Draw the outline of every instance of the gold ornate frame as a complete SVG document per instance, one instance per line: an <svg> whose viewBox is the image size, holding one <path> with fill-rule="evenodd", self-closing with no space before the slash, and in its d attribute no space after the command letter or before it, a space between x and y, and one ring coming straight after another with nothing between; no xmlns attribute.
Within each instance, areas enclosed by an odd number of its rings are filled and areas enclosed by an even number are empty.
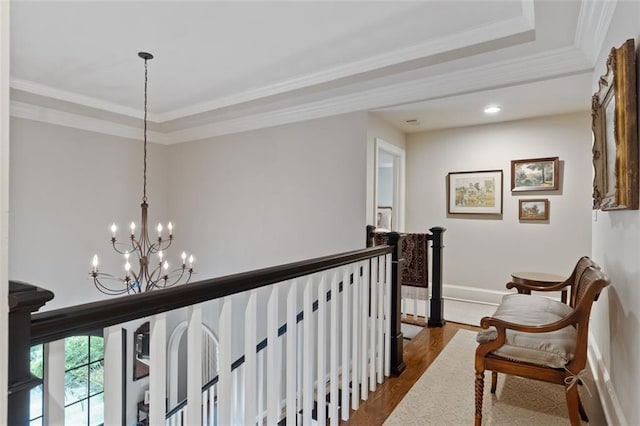
<svg viewBox="0 0 640 426"><path fill-rule="evenodd" d="M634 39L629 39L621 47L612 49L607 61L607 72L599 78L599 90L592 96L592 128L594 136L593 155L594 176L593 187L593 209L610 210L635 210L639 208L638 163L637 99L636 90L636 65Z"/></svg>

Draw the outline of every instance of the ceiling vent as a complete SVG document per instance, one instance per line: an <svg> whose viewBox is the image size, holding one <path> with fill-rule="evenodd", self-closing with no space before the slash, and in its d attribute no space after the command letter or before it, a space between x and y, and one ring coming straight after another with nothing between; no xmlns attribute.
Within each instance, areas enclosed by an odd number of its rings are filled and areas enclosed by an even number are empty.
<svg viewBox="0 0 640 426"><path fill-rule="evenodd" d="M408 119L410 120L405 120L405 124L406 123L409 125L417 126L421 124L420 123L417 119Z"/></svg>

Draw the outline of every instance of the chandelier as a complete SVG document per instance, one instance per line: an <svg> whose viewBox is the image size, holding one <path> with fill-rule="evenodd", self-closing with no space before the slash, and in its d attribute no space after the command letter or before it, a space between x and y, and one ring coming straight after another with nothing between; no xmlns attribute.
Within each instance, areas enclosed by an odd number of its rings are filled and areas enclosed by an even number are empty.
<svg viewBox="0 0 640 426"><path fill-rule="evenodd" d="M147 71L147 61L153 59L153 54L139 51L138 56L144 60L145 73L144 88L144 160L142 209L139 237L135 235L136 225L134 221L130 223L130 236L124 241L119 241L116 237L117 227L115 223L111 226L111 241L113 249L124 257L124 277L99 272L97 254L93 256L91 276L97 289L106 294L112 295L140 293L152 290L156 288L166 288L181 282L188 283L193 272L193 256L182 252L181 257L181 265L171 270L164 253L173 243L173 226L171 222L166 225L166 234L161 223L157 225L157 238L152 241L149 235L147 215L148 207L146 191L147 171L147 86L148 80ZM131 265L130 260L135 262L136 257L139 265Z"/></svg>

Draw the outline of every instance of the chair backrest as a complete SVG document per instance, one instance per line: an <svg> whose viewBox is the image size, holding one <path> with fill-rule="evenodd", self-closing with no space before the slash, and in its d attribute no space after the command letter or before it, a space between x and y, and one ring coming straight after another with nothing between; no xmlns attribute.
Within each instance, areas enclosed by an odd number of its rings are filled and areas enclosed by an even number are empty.
<svg viewBox="0 0 640 426"><path fill-rule="evenodd" d="M590 312L593 302L597 300L603 288L609 285L610 282L606 275L600 270L597 264L594 264L585 268L580 271L578 280L574 282L572 293L574 295L571 300L573 307L579 318L576 324L577 338L574 358L571 362L571 371L580 371L585 367L587 356L588 326L589 324Z"/></svg>
<svg viewBox="0 0 640 426"><path fill-rule="evenodd" d="M568 280L571 284L570 306L574 308L576 307L577 291L578 287L577 283L579 283L584 273L589 267L593 267L597 269L600 269L598 265L587 256L583 256L577 262L571 275Z"/></svg>

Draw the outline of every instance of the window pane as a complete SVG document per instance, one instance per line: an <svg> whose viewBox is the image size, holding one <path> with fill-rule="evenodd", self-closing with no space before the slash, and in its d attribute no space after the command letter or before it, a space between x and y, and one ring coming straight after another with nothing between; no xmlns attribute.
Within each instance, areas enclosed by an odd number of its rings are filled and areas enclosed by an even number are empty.
<svg viewBox="0 0 640 426"><path fill-rule="evenodd" d="M77 401L80 399L87 398L88 384L88 369L87 365L82 367L70 370L65 373L65 405L68 405Z"/></svg>
<svg viewBox="0 0 640 426"><path fill-rule="evenodd" d="M104 421L104 402L103 398L105 394L101 393L90 398L89 402L90 408L90 414L89 425L93 426L96 425L101 425Z"/></svg>
<svg viewBox="0 0 640 426"><path fill-rule="evenodd" d="M43 352L43 345L37 345L31 347L30 356L30 368L32 374L39 378L43 378L43 365L44 361Z"/></svg>
<svg viewBox="0 0 640 426"><path fill-rule="evenodd" d="M90 363L104 358L104 340L102 337L90 336Z"/></svg>
<svg viewBox="0 0 640 426"><path fill-rule="evenodd" d="M39 417L39 418L31 420L30 422L30 426L41 426L43 425L42 421L42 417Z"/></svg>
<svg viewBox="0 0 640 426"><path fill-rule="evenodd" d="M87 399L65 407L65 426L73 426L86 425L88 417L88 403Z"/></svg>
<svg viewBox="0 0 640 426"><path fill-rule="evenodd" d="M42 404L43 406L43 385L38 385L30 390L30 419L34 419L43 416Z"/></svg>
<svg viewBox="0 0 640 426"><path fill-rule="evenodd" d="M103 383L104 361L99 361L89 365L89 370L90 378L89 389L90 395L104 391L103 390Z"/></svg>
<svg viewBox="0 0 640 426"><path fill-rule="evenodd" d="M67 370L88 363L88 346L89 340L88 336L75 336L65 339L65 370Z"/></svg>

